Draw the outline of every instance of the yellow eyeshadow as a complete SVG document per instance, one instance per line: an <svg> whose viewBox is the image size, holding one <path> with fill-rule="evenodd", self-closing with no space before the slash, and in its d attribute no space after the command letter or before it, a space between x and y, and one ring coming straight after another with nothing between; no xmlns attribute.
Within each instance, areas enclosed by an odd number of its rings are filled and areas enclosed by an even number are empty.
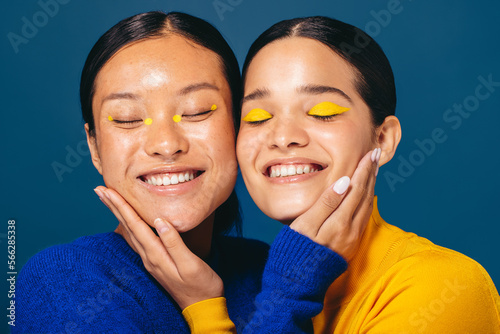
<svg viewBox="0 0 500 334"><path fill-rule="evenodd" d="M112 116L108 116L108 120L110 121L114 121L113 120Z"/></svg>
<svg viewBox="0 0 500 334"><path fill-rule="evenodd" d="M255 108L250 111L243 119L243 121L248 122L257 122L266 120L272 118L273 116L268 112L263 109L259 108Z"/></svg>
<svg viewBox="0 0 500 334"><path fill-rule="evenodd" d="M330 116L334 115L341 114L351 109L349 108L340 106L332 102L322 102L316 105L312 108L310 110L307 115L318 116Z"/></svg>
<svg viewBox="0 0 500 334"><path fill-rule="evenodd" d="M146 118L144 121L145 124L148 125L152 124L153 120L150 118Z"/></svg>
<svg viewBox="0 0 500 334"><path fill-rule="evenodd" d="M211 110L214 111L218 108L217 107L214 103L211 107Z"/></svg>
<svg viewBox="0 0 500 334"><path fill-rule="evenodd" d="M179 122L181 121L182 117L179 115L174 115L173 118L174 122L178 123Z"/></svg>

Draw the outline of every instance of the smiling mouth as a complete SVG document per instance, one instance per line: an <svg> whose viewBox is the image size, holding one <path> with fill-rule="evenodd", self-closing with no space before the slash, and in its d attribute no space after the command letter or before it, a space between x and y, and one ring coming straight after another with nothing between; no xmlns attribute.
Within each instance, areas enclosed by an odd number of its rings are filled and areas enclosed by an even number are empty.
<svg viewBox="0 0 500 334"><path fill-rule="evenodd" d="M267 168L266 172L266 176L272 178L276 178L292 176L312 173L320 171L324 169L321 165L315 164L289 164L283 165L277 164L279 165L274 165Z"/></svg>
<svg viewBox="0 0 500 334"><path fill-rule="evenodd" d="M191 181L195 179L205 172L204 171L192 170L185 171L173 173L165 173L151 174L140 176L139 179L144 182L154 186L165 186L176 185L182 183L186 183Z"/></svg>

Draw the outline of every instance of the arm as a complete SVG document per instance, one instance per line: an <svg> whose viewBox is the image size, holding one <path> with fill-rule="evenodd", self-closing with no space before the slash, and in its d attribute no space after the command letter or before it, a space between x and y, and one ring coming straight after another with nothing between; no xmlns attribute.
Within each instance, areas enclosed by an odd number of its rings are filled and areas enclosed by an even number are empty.
<svg viewBox="0 0 500 334"><path fill-rule="evenodd" d="M239 320L238 331L249 332L255 330L259 333L277 331L307 332L312 330L311 318L321 312L324 295L328 287L346 268L346 263L342 257L349 259L354 255L371 212L376 171L380 154L378 150L368 152L358 166L352 178L351 189L346 195L350 179L342 178L344 187L338 187L339 183L327 189L315 205L292 223L290 227L298 232L294 232L289 228L284 228L282 236L271 250L270 260L265 270L263 281L263 291L257 296L256 305L271 304L272 312L259 308L247 324ZM156 227L160 237L156 237L150 229L125 201L116 192L99 186L97 193L102 192L108 196L100 196L103 201L114 213L128 232L128 241L141 256L147 269L152 274L183 308L203 300L223 296L210 284L218 283L214 276L218 277L207 265L188 250L177 232L168 222L160 222ZM191 319L191 324L196 323L197 315L202 314L204 309L203 304L199 304L190 308L183 313L185 317ZM293 237L300 245L287 244L287 237ZM219 308L218 315L224 314L225 310ZM274 309L273 303L281 306ZM202 280L202 274L209 279Z"/></svg>
<svg viewBox="0 0 500 334"><path fill-rule="evenodd" d="M12 333L80 333L111 332L130 333L147 332L151 330L145 322L142 308L133 297L124 291L126 287L139 279L131 270L116 270L105 275L94 272L88 265L90 257L83 252L78 252L65 246L58 246L46 250L33 257L23 268L16 283L16 317L15 326L11 327Z"/></svg>
<svg viewBox="0 0 500 334"><path fill-rule="evenodd" d="M373 334L393 332L398 333L447 333L451 334L468 333L489 333L496 334L500 333L500 298L491 279L485 270L476 262L460 254L448 250L442 251L438 249L422 252L411 256L397 263L376 283L377 287L367 298L367 305L359 308L359 313L364 315L363 320L358 322L354 331L361 333Z"/></svg>

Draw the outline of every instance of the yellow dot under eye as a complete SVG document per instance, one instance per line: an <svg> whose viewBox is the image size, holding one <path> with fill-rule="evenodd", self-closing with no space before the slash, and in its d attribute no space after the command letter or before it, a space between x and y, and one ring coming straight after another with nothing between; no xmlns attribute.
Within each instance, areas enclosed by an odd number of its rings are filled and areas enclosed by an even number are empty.
<svg viewBox="0 0 500 334"><path fill-rule="evenodd" d="M182 117L179 115L174 115L173 118L174 122L178 123L179 122L181 121Z"/></svg>
<svg viewBox="0 0 500 334"><path fill-rule="evenodd" d="M340 106L332 102L322 102L314 106L308 113L308 115L317 116L330 116L340 114L350 110L350 108Z"/></svg>
<svg viewBox="0 0 500 334"><path fill-rule="evenodd" d="M213 104L211 107L212 112L213 111L217 109L217 105Z"/></svg>
<svg viewBox="0 0 500 334"><path fill-rule="evenodd" d="M243 119L243 121L248 122L257 122L266 120L272 118L273 116L268 112L263 109L259 108L255 108L250 111Z"/></svg>
<svg viewBox="0 0 500 334"><path fill-rule="evenodd" d="M152 124L153 120L150 118L146 118L144 121L145 124L148 125Z"/></svg>
<svg viewBox="0 0 500 334"><path fill-rule="evenodd" d="M112 116L108 116L108 120L110 121L114 121L113 120Z"/></svg>

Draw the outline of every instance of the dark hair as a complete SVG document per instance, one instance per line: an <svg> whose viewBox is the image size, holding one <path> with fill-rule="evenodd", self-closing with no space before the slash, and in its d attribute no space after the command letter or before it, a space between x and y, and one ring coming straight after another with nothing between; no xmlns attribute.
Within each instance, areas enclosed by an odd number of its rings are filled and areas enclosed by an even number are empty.
<svg viewBox="0 0 500 334"><path fill-rule="evenodd" d="M176 34L186 38L216 53L220 59L222 69L232 93L232 112L235 131L239 129L241 90L241 77L237 60L233 52L219 31L206 21L184 13L175 12L165 13L158 11L153 11L135 15L120 21L101 36L91 50L87 58L82 71L80 86L80 97L83 119L88 124L90 136L95 136L95 127L92 107L92 103L95 91L95 80L99 72L109 59L123 47L133 42ZM229 198L215 212L214 234L224 234L234 228L236 234L241 235L241 220L238 200L234 189Z"/></svg>
<svg viewBox="0 0 500 334"><path fill-rule="evenodd" d="M386 117L395 114L396 100L396 93L393 73L388 60L381 48L372 38L359 29L349 24L331 18L320 16L315 16L286 20L276 23L259 36L249 49L243 68L243 78L245 78L250 63L257 53L268 44L276 40L293 37L302 37L314 39L324 44L330 48L337 54L351 64L358 74L355 84L358 92L371 110L373 122L375 126L381 125Z"/></svg>

